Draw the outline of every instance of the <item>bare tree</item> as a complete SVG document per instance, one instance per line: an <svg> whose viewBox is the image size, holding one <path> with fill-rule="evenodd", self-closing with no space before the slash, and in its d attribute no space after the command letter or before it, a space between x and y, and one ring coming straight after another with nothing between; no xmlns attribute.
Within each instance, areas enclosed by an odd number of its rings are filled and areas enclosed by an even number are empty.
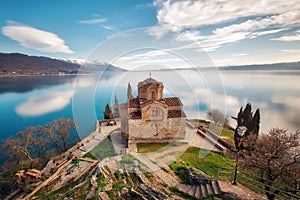
<svg viewBox="0 0 300 200"><path fill-rule="evenodd" d="M256 144L256 148L251 155L247 155L244 161L244 166L259 171L260 175L259 181L264 184L265 194L269 200L273 200L275 197L277 195L283 191L287 191L291 194L295 194L299 191L300 177L300 131L296 131L295 133L287 133L287 130L278 128L270 130L269 134L260 136L257 140Z"/></svg>
<svg viewBox="0 0 300 200"><path fill-rule="evenodd" d="M25 130L26 131L21 131L16 134L16 136L12 136L5 140L3 144L2 145L2 149L4 149L9 157L14 158L20 161L21 160L27 159L31 165L28 167L32 168L32 165L35 157L39 158L43 156L46 150L46 142L47 142L40 134L41 127L37 126L39 127L30 127Z"/></svg>
<svg viewBox="0 0 300 200"><path fill-rule="evenodd" d="M76 133L75 124L73 120L69 119L60 119L52 121L51 123L42 126L30 127L23 131L19 131L15 136L11 136L7 139L0 145L0 149L3 153L3 157L7 162L2 163L0 167L0 188L2 192L0 195L0 199L1 198L10 191L10 187L14 181L14 175L18 170L26 168L30 168L34 167L39 169L43 167L48 161L49 157L66 151L70 145L75 144L77 138L75 134Z"/></svg>
<svg viewBox="0 0 300 200"><path fill-rule="evenodd" d="M74 141L76 132L76 126L73 120L66 118L61 118L57 120L54 120L48 124L42 127L42 134L46 134L47 137L52 145L53 145L58 149L60 153L67 151L68 147L68 144L72 141Z"/></svg>

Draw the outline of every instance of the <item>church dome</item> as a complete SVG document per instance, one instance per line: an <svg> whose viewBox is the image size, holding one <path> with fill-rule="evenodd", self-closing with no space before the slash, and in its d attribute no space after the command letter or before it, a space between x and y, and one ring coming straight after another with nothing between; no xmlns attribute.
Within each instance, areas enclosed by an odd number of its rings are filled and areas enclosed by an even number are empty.
<svg viewBox="0 0 300 200"><path fill-rule="evenodd" d="M152 84L161 84L162 86L162 82L158 82L158 81L150 77L150 78L145 79L145 80L138 83L138 87L145 85Z"/></svg>
<svg viewBox="0 0 300 200"><path fill-rule="evenodd" d="M138 96L141 101L150 100L159 100L163 98L163 89L164 87L162 82L158 82L158 81L154 79L150 77L138 83Z"/></svg>

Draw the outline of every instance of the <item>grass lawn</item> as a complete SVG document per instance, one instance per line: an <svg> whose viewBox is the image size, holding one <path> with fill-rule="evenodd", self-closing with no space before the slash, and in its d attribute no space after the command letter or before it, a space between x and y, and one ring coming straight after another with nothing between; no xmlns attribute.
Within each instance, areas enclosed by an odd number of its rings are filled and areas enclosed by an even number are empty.
<svg viewBox="0 0 300 200"><path fill-rule="evenodd" d="M111 157L116 155L112 142L109 136L104 140L91 151L85 154L83 157L88 158L96 159L101 160L107 157Z"/></svg>
<svg viewBox="0 0 300 200"><path fill-rule="evenodd" d="M170 143L138 143L137 146L137 151L140 153L145 153L154 152L168 145Z"/></svg>
<svg viewBox="0 0 300 200"><path fill-rule="evenodd" d="M215 177L217 177L219 168L232 168L234 165L234 163L222 153L211 151L201 149L202 156L200 155L199 157L199 149L194 147L190 147L178 160L170 164L171 169L181 169L183 168L179 166L192 167L194 167L200 170L201 170L210 176Z"/></svg>
<svg viewBox="0 0 300 200"><path fill-rule="evenodd" d="M138 143L137 145L137 149L138 153L149 153L158 151L159 152L164 150L169 147L179 146L187 143L178 142L174 142L170 143L165 142L167 143Z"/></svg>
<svg viewBox="0 0 300 200"><path fill-rule="evenodd" d="M220 136L232 138L234 138L234 133L233 131L222 127L216 126L212 129L215 133L219 134L221 132Z"/></svg>

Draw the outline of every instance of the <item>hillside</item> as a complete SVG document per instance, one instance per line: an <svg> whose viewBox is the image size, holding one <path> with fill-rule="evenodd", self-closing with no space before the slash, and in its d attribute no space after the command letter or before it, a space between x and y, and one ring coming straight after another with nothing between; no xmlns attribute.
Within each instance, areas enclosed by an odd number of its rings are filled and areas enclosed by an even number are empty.
<svg viewBox="0 0 300 200"><path fill-rule="evenodd" d="M24 54L16 53L0 53L0 73L3 74L55 74L61 72L68 74L73 74L77 73L81 65L77 63L75 63L70 60L62 60L45 57L33 56L29 56ZM108 68L106 69L106 64L103 63L101 64L96 63L94 64L88 64L91 65L98 70L102 70L107 69L105 70L112 71L123 71L123 69L116 67L112 65L108 65Z"/></svg>

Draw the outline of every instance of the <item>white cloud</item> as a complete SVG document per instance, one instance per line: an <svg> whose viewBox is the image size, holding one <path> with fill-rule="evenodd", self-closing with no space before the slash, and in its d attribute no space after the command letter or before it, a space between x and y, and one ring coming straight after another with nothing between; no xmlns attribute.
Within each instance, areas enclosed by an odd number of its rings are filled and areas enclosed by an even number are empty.
<svg viewBox="0 0 300 200"><path fill-rule="evenodd" d="M56 111L58 111L64 108L69 104L70 104L72 96L73 96L73 91L53 91L37 96L30 97L27 101L21 104L16 107L16 111L19 115L26 116L38 116L42 115Z"/></svg>
<svg viewBox="0 0 300 200"><path fill-rule="evenodd" d="M102 17L99 15L94 13L92 19L84 20L77 21L82 24L95 25L95 24L98 25L104 29L110 31L114 30L114 27L109 25L107 25L103 24L107 21L107 19Z"/></svg>
<svg viewBox="0 0 300 200"><path fill-rule="evenodd" d="M195 48L200 45L206 51L213 51L227 44L246 39L252 39L264 35L277 33L284 30L288 30L292 28L300 26L300 5L296 0L286 1L267 0L245 1L236 0L226 1L220 0L214 1L206 0L198 1L194 0L180 1L165 1L157 0L153 3L158 9L157 14L158 26L162 29L154 29L149 31L149 34L159 39L168 32L175 32L179 35L174 38L178 41L197 41L198 45L187 45L183 48ZM200 34L199 28L210 25L218 25L219 27L212 31L211 34L204 35ZM291 40L296 40L299 36L291 36L289 37L280 39ZM225 23L230 24L224 26Z"/></svg>
<svg viewBox="0 0 300 200"><path fill-rule="evenodd" d="M141 3L143 4L138 4L133 8L137 10L148 8L153 7L155 6L151 3L143 3L145 4Z"/></svg>
<svg viewBox="0 0 300 200"><path fill-rule="evenodd" d="M175 55L171 52L160 50L149 50L149 51L141 53L138 52L134 52L128 55L121 57L113 63L114 65L122 67L126 69L130 69L130 70L134 69L141 70L147 69L148 70L173 67L172 68L192 67L191 66L191 65L183 59Z"/></svg>
<svg viewBox="0 0 300 200"><path fill-rule="evenodd" d="M53 33L42 30L37 29L33 27L18 24L10 22L8 25L2 27L2 33L9 38L18 42L23 46L28 48L33 49L44 52L49 52L56 53L54 52L67 53L74 53L65 43L63 39L60 38L60 37Z"/></svg>
<svg viewBox="0 0 300 200"><path fill-rule="evenodd" d="M209 25L220 24L226 22L233 21L240 18L258 16L276 15L286 13L292 10L296 12L300 11L300 6L297 0L282 1L272 0L266 0L246 1L234 0L228 1L220 0L214 1L208 0L196 1L198 0L175 1L165 1L157 0L153 3L158 7L157 18L159 25L165 25L172 26L174 30L179 30L185 28L192 28L204 26Z"/></svg>
<svg viewBox="0 0 300 200"><path fill-rule="evenodd" d="M113 26L105 25L101 25L101 27L107 30L114 30L114 27Z"/></svg>
<svg viewBox="0 0 300 200"><path fill-rule="evenodd" d="M165 51L161 50L151 50L153 51L148 51L145 53L137 53L132 55L126 56L124 56L120 58L121 61L136 60L147 60L147 59L159 56L169 54Z"/></svg>
<svg viewBox="0 0 300 200"><path fill-rule="evenodd" d="M106 18L102 18L98 17L96 18L85 20L78 21L80 22L78 23L85 24L100 24L107 21L107 19Z"/></svg>
<svg viewBox="0 0 300 200"><path fill-rule="evenodd" d="M156 27L151 27L147 30L148 34L154 37L155 38L159 39L167 33L173 29L168 28L170 27L164 26L158 26Z"/></svg>
<svg viewBox="0 0 300 200"><path fill-rule="evenodd" d="M231 56L247 56L249 54L245 53L236 53Z"/></svg>
<svg viewBox="0 0 300 200"><path fill-rule="evenodd" d="M206 51L213 51L221 47L226 44L239 41L248 38L252 39L263 35L276 33L287 29L283 28L274 28L270 30L264 30L271 26L280 25L284 25L279 23L282 16L276 16L274 17L259 18L250 20L237 24L234 24L213 30L211 35L200 35L200 31L184 31L178 34L175 40L182 41L186 41L191 40L197 42L198 46L202 47ZM188 48L193 48L193 46L185 46Z"/></svg>
<svg viewBox="0 0 300 200"><path fill-rule="evenodd" d="M176 34L175 40L180 42L185 41L190 41L188 40L197 41L203 39L205 39L205 36L201 36L200 32L196 30L188 30L186 31L181 33L177 35Z"/></svg>
<svg viewBox="0 0 300 200"><path fill-rule="evenodd" d="M273 38L270 40L281 41L288 41L286 42L293 41L300 41L300 30L297 31L293 34L289 35L285 35L277 38Z"/></svg>
<svg viewBox="0 0 300 200"><path fill-rule="evenodd" d="M285 54L291 54L298 53L296 54L300 53L300 49L283 49L279 51Z"/></svg>

